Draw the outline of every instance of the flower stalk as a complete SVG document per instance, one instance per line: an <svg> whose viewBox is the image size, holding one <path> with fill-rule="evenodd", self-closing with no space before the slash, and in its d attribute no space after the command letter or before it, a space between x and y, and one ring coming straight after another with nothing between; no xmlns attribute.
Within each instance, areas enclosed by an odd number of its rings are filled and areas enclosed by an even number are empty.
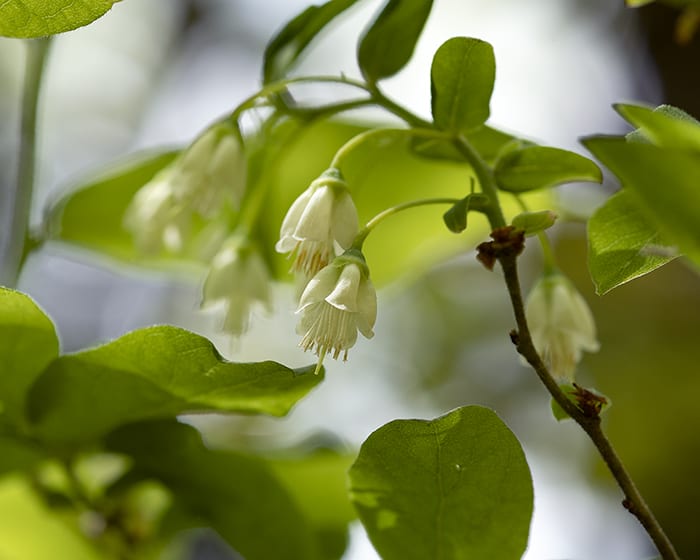
<svg viewBox="0 0 700 560"><path fill-rule="evenodd" d="M29 226L35 179L38 104L45 65L51 42L50 38L39 38L25 41L27 51L26 56L25 73L22 100L17 180L17 185L12 201L12 209L8 217L9 224L5 255L0 270L0 284L11 286L16 285L22 268L30 249Z"/></svg>

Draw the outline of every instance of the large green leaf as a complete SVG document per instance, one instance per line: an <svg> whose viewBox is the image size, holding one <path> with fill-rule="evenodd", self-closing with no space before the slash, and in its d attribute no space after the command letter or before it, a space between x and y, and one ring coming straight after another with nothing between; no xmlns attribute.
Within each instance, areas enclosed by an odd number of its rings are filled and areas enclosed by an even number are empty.
<svg viewBox="0 0 700 560"><path fill-rule="evenodd" d="M691 116L681 110L671 106L661 106L654 109L640 106L619 104L615 108L624 118L639 129L634 133L640 133L644 138L661 147L667 148L700 152L700 123Z"/></svg>
<svg viewBox="0 0 700 560"><path fill-rule="evenodd" d="M88 24L105 14L118 0L82 0L77 2L73 0L6 0L0 3L0 35L25 38L46 36L71 30Z"/></svg>
<svg viewBox="0 0 700 560"><path fill-rule="evenodd" d="M389 0L384 8L360 40L358 47L358 63L365 79L370 83L392 76L401 70L409 61L429 15L433 4L432 0Z"/></svg>
<svg viewBox="0 0 700 560"><path fill-rule="evenodd" d="M674 258L663 253L665 244L657 229L640 211L632 194L623 190L611 197L599 208L594 213L588 222L588 266L598 294L603 295L618 286L648 273L665 264Z"/></svg>
<svg viewBox="0 0 700 560"><path fill-rule="evenodd" d="M137 330L103 346L57 358L36 382L29 396L30 416L39 435L47 440L58 443L79 442L95 438L122 424L144 419L171 417L186 412L219 411L282 416L313 387L321 381L321 376L312 375L313 368L293 370L274 362L248 363L234 363L225 361L206 338L179 328L161 326Z"/></svg>
<svg viewBox="0 0 700 560"><path fill-rule="evenodd" d="M490 101L495 79L495 59L492 46L488 43L475 38L456 37L448 40L435 53L431 68L432 113L436 126L441 129L461 133L465 133L480 126L488 119L490 112Z"/></svg>
<svg viewBox="0 0 700 560"><path fill-rule="evenodd" d="M203 524L214 529L248 560L326 560L317 555L314 539L304 516L282 484L277 480L262 460L236 453L211 450L204 446L198 433L194 428L172 421L160 421L125 426L109 436L107 442L112 451L129 455L136 471L159 480L173 491L175 501Z"/></svg>
<svg viewBox="0 0 700 560"><path fill-rule="evenodd" d="M633 192L637 203L649 220L657 226L666 241L675 245L700 268L700 182L700 153L666 149L653 145L627 141L619 137L591 137L583 141L586 147L614 173L618 176L624 187Z"/></svg>
<svg viewBox="0 0 700 560"><path fill-rule="evenodd" d="M475 559L510 560L520 558L526 547L533 504L533 493L531 477L521 446L513 434L494 412L481 407L471 406L461 408L435 420L396 420L382 427L369 436L350 472L351 496L372 542L384 560L423 560L429 558L439 560Z"/></svg>
<svg viewBox="0 0 700 560"><path fill-rule="evenodd" d="M347 471L354 458L326 449L321 449L304 456L272 460L268 461L279 480L284 484L306 517L315 533L324 560L339 559L343 554L347 545L348 535L348 524L357 517L350 503L347 491Z"/></svg>
<svg viewBox="0 0 700 560"><path fill-rule="evenodd" d="M124 214L136 191L144 185L161 169L174 160L178 151L150 152L130 157L127 161L110 166L108 170L88 179L82 184L72 189L50 205L47 213L46 238L66 241L125 261L154 266L173 263L174 257L168 256L160 260L152 257L146 258L137 251L132 234L123 227Z"/></svg>
<svg viewBox="0 0 700 560"><path fill-rule="evenodd" d="M536 146L529 146L509 151L498 159L494 171L494 177L499 188L506 191L518 193L527 191L553 187L565 183L576 181L587 181L602 182L602 174L597 165L589 159L576 153L556 148Z"/></svg>
<svg viewBox="0 0 700 560"><path fill-rule="evenodd" d="M307 8L284 26L267 45L264 55L263 72L264 84L282 78L294 64L312 40L337 16L355 4L358 0L331 0L321 5L313 5Z"/></svg>
<svg viewBox="0 0 700 560"><path fill-rule="evenodd" d="M59 346L54 326L52 322L27 295L0 286L0 404L8 418L16 423L21 424L24 420L24 409L26 394L30 386L52 360L58 356Z"/></svg>

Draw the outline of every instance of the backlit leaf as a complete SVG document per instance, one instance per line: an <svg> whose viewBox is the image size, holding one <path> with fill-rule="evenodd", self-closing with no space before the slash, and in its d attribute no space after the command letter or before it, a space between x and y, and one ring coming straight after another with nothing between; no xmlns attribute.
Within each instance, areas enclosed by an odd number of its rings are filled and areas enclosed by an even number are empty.
<svg viewBox="0 0 700 560"><path fill-rule="evenodd" d="M462 37L454 37L443 43L434 56L431 69L432 112L435 123L438 128L459 133L465 133L480 126L488 119L490 112L490 101L495 79L495 59L492 46L488 43L478 39Z"/></svg>
<svg viewBox="0 0 700 560"><path fill-rule="evenodd" d="M382 11L361 39L358 48L358 62L363 75L369 83L373 83L381 79L389 77L399 72L409 61L432 8L433 0L389 0Z"/></svg>
<svg viewBox="0 0 700 560"><path fill-rule="evenodd" d="M105 14L118 0L6 0L0 3L0 35L25 38L46 36L72 30L90 23Z"/></svg>
<svg viewBox="0 0 700 560"><path fill-rule="evenodd" d="M312 374L313 368L293 370L274 362L234 363L224 360L207 339L183 329L167 326L159 326L137 330L103 346L58 358L36 382L29 396L30 414L39 435L49 441L67 443L93 439L122 424L144 419L166 418L187 412L231 412L282 416L301 398L323 378Z"/></svg>
<svg viewBox="0 0 700 560"><path fill-rule="evenodd" d="M533 504L532 478L521 447L513 434L493 412L481 407L471 406L461 408L435 420L396 420L378 429L363 444L358 458L350 471L351 497L373 544L384 560L423 560L433 558L444 560L470 559L519 560L526 547Z"/></svg>

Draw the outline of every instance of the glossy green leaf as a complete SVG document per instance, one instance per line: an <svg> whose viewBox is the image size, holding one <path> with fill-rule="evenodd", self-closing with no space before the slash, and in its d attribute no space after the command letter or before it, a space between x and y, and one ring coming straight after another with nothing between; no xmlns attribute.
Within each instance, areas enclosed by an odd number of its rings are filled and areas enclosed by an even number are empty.
<svg viewBox="0 0 700 560"><path fill-rule="evenodd" d="M61 240L126 261L153 266L160 266L172 263L177 259L171 255L160 260L152 257L146 258L136 250L132 234L123 227L123 220L125 211L137 190L147 183L158 171L174 160L178 151L150 152L131 157L125 162L112 165L104 172L67 192L50 206L47 213L46 237L50 240Z"/></svg>
<svg viewBox="0 0 700 560"><path fill-rule="evenodd" d="M499 188L506 191L517 193L552 187L569 182L580 181L602 182L602 173L596 164L589 159L576 153L556 148L536 146L530 146L519 149L509 151L499 158L494 169L494 177Z"/></svg>
<svg viewBox="0 0 700 560"><path fill-rule="evenodd" d="M122 424L144 419L171 417L186 412L218 411L282 416L323 378L312 374L313 367L293 370L274 362L234 363L224 360L206 338L179 328L161 326L137 330L103 346L57 358L37 381L29 396L30 415L40 436L50 441L68 443L93 439Z"/></svg>
<svg viewBox="0 0 700 560"><path fill-rule="evenodd" d="M523 230L526 236L533 236L553 226L557 218L556 214L549 210L529 212L529 211L523 212L514 217L511 223L515 228Z"/></svg>
<svg viewBox="0 0 700 560"><path fill-rule="evenodd" d="M24 411L26 394L32 384L52 360L58 356L59 345L53 323L27 295L0 286L0 404L8 418L18 424L24 422Z"/></svg>
<svg viewBox="0 0 700 560"><path fill-rule="evenodd" d="M420 560L437 557L443 560L471 559L512 560L520 558L526 547L533 504L533 491L530 473L520 444L508 427L490 410L475 406L461 408L435 420L399 420L391 422L372 433L362 446L358 459L350 470L351 497L373 544L384 560Z"/></svg>
<svg viewBox="0 0 700 560"><path fill-rule="evenodd" d="M663 251L667 246L654 224L640 211L632 193L622 190L611 197L599 208L595 211L588 222L588 266L598 294L603 295L616 287L650 272L672 260L674 257Z"/></svg>
<svg viewBox="0 0 700 560"><path fill-rule="evenodd" d="M490 112L490 101L495 79L495 59L493 49L489 43L474 38L454 37L443 43L434 56L431 68L432 115L438 128L459 133L465 133L480 126L488 119Z"/></svg>
<svg viewBox="0 0 700 560"><path fill-rule="evenodd" d="M288 490L305 516L316 536L322 560L329 560L341 558L347 545L348 537L348 524L357 517L350 503L347 491L347 471L354 458L324 448L302 457L296 458L269 460L268 464L274 471L278 479Z"/></svg>
<svg viewBox="0 0 700 560"><path fill-rule="evenodd" d="M290 21L274 36L265 49L263 67L263 83L270 83L283 77L291 68L314 38L337 16L355 4L358 0L331 0L323 4L310 6Z"/></svg>
<svg viewBox="0 0 700 560"><path fill-rule="evenodd" d="M107 445L110 450L128 455L133 462L133 468L149 478L155 478L173 491L175 501L204 526L210 526L247 560L324 560L317 555L313 537L305 518L287 491L261 459L232 452L211 450L205 447L198 432L192 427L172 421L161 421L135 424L121 428L108 437Z"/></svg>
<svg viewBox="0 0 700 560"><path fill-rule="evenodd" d="M360 40L357 53L358 63L364 77L370 83L392 76L400 71L409 61L429 15L433 4L432 0L388 0L382 11Z"/></svg>
<svg viewBox="0 0 700 560"><path fill-rule="evenodd" d="M79 2L72 0L6 0L0 3L0 35L21 38L40 37L60 33L78 28L88 24L105 14L118 0L83 0Z"/></svg>
<svg viewBox="0 0 700 560"><path fill-rule="evenodd" d="M619 178L624 187L632 191L640 209L659 230L667 242L677 247L700 268L700 190L698 186L700 179L700 154L676 150L664 149L653 145L630 142L618 137L593 137L583 140L586 147Z"/></svg>
<svg viewBox="0 0 700 560"><path fill-rule="evenodd" d="M684 150L700 152L700 123L692 117L683 111L674 107L663 105L655 109L640 106L618 104L616 109L625 119L638 128L637 132L641 134L652 143L664 148Z"/></svg>

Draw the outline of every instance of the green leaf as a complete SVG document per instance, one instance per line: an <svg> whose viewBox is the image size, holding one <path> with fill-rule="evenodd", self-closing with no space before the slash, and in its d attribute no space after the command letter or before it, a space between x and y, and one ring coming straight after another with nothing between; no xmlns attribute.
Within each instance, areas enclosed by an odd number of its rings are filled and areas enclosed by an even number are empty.
<svg viewBox="0 0 700 560"><path fill-rule="evenodd" d="M432 113L436 126L440 129L461 133L465 133L480 126L488 119L490 112L489 105L495 78L495 60L492 46L488 43L477 39L461 37L455 37L445 42L437 51L433 59L431 70Z"/></svg>
<svg viewBox="0 0 700 560"><path fill-rule="evenodd" d="M273 470L278 478L295 500L315 532L322 560L338 559L342 556L347 545L348 535L348 524L357 517L348 498L347 487L347 471L354 457L325 449L320 449L306 456L296 458L269 460L268 464Z"/></svg>
<svg viewBox="0 0 700 560"><path fill-rule="evenodd" d="M511 222L515 228L523 230L526 236L533 236L553 226L557 218L556 214L549 210L541 210L543 211L523 212L515 216Z"/></svg>
<svg viewBox="0 0 700 560"><path fill-rule="evenodd" d="M176 257L169 256L160 261L152 257L146 258L136 250L132 234L123 228L123 219L125 211L137 190L147 183L160 170L173 161L179 152L175 151L153 153L149 152L136 155L121 163L113 164L105 171L87 180L84 184L72 189L49 206L45 238L66 241L85 248L101 252L124 261L156 266L175 263Z"/></svg>
<svg viewBox="0 0 700 560"><path fill-rule="evenodd" d="M465 137L472 147L488 163L493 163L505 145L514 140L513 136L494 128L484 125L468 133ZM416 154L427 158L449 160L461 162L466 162L464 154L456 148L451 140L439 138L432 139L414 138L412 142L412 149Z"/></svg>
<svg viewBox="0 0 700 560"><path fill-rule="evenodd" d="M669 262L675 258L658 250L667 246L657 229L639 209L632 193L622 190L612 196L599 208L595 211L588 222L588 266L598 294L603 295L618 286L644 275Z"/></svg>
<svg viewBox="0 0 700 560"><path fill-rule="evenodd" d="M637 7L642 6L646 4L652 3L654 0L626 0L626 4L631 7Z"/></svg>
<svg viewBox="0 0 700 560"><path fill-rule="evenodd" d="M453 205L448 211L443 214L443 220L447 228L454 233L460 233L467 228L467 215L471 199L471 195L469 195Z"/></svg>
<svg viewBox="0 0 700 560"><path fill-rule="evenodd" d="M30 481L21 476L9 476L0 480L0 559L43 560L50 558L64 558L74 560L104 560L105 556L91 547L88 541L47 506L43 499L36 494Z"/></svg>
<svg viewBox="0 0 700 560"><path fill-rule="evenodd" d="M665 241L676 246L700 268L700 189L700 154L683 151L666 149L647 144L627 142L622 137L590 137L583 141L584 145L618 177L625 188L633 192L640 209L659 230Z"/></svg>
<svg viewBox="0 0 700 560"><path fill-rule="evenodd" d="M172 490L174 499L205 525L214 529L247 560L278 560L321 559L315 551L313 538L304 516L286 490L262 460L237 453L211 450L204 446L200 436L194 428L172 421L162 421L136 424L121 428L108 437L107 444L110 450L129 455L136 470L149 477L155 478Z"/></svg>
<svg viewBox="0 0 700 560"><path fill-rule="evenodd" d="M494 176L499 188L506 191L518 193L533 190L553 187L562 184L575 181L583 181L602 182L602 173L596 164L589 159L576 153L556 148L536 146L530 146L507 152L497 161L494 171Z"/></svg>
<svg viewBox="0 0 700 560"><path fill-rule="evenodd" d="M364 77L370 83L374 83L381 79L392 76L401 70L409 61L429 15L433 4L432 0L412 0L408 3L404 0L389 0L382 11L362 37L358 46L358 63Z"/></svg>
<svg viewBox="0 0 700 560"><path fill-rule="evenodd" d="M639 128L637 132L654 144L664 148L693 151L700 152L700 123L688 114L677 108L663 105L653 110L649 108L640 106L619 104L614 107L628 122Z"/></svg>
<svg viewBox="0 0 700 560"><path fill-rule="evenodd" d="M5 434L0 434L0 477L9 472L28 469L32 467L42 460L45 456L42 450L33 443L27 440Z"/></svg>
<svg viewBox="0 0 700 560"><path fill-rule="evenodd" d="M38 434L47 440L60 443L80 442L95 438L122 424L144 419L171 417L186 412L218 411L282 416L312 388L321 381L321 376L312 375L313 367L293 370L274 362L248 363L232 363L223 359L209 340L186 330L168 326L161 326L137 330L103 346L58 358L37 381L29 396L30 415Z"/></svg>
<svg viewBox="0 0 700 560"><path fill-rule="evenodd" d="M511 560L520 558L526 547L533 502L532 480L522 449L512 432L491 410L475 406L461 408L435 420L399 420L391 422L371 434L362 446L358 459L350 470L351 497L373 544L384 560L469 559Z"/></svg>
<svg viewBox="0 0 700 560"><path fill-rule="evenodd" d="M84 0L77 2L73 0L6 0L0 4L0 35L11 37L23 38L40 37L69 31L88 24L105 14L118 0Z"/></svg>
<svg viewBox="0 0 700 560"><path fill-rule="evenodd" d="M4 407L4 411L8 418L18 424L24 423L24 412L26 395L31 385L53 359L58 356L59 345L53 323L28 296L16 291L0 287L0 408Z"/></svg>
<svg viewBox="0 0 700 560"><path fill-rule="evenodd" d="M321 5L313 5L307 8L284 26L269 43L265 49L263 67L263 82L266 84L282 78L291 68L313 39L337 16L355 4L358 0L331 0Z"/></svg>

